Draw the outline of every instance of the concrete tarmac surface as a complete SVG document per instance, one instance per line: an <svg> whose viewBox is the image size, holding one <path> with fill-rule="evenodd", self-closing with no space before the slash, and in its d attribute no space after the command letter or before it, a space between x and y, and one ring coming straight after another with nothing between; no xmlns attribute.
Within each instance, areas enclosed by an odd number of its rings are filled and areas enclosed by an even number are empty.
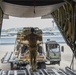
<svg viewBox="0 0 76 75"><path fill-rule="evenodd" d="M71 50L68 45L64 43L65 44L61 44L59 45L64 46L64 52L61 52L61 59L60 66L56 64L57 65L46 65L48 68L53 67L58 68L65 69L66 65L67 66L71 67L70 66L72 58L72 54L73 55ZM14 50L14 45L0 45L0 69L5 70L10 70L10 64L8 62L7 64L1 63L1 60L3 56L4 56L6 52L10 52ZM74 59L74 68L76 71L76 59Z"/></svg>

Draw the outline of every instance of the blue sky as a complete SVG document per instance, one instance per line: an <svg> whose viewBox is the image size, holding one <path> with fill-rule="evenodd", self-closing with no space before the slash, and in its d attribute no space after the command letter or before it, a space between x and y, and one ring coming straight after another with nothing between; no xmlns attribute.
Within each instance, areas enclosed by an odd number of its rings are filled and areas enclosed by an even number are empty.
<svg viewBox="0 0 76 75"><path fill-rule="evenodd" d="M51 19L41 19L41 17L33 18L25 18L11 17L10 15L9 19L4 19L3 22L2 29L7 29L11 28L15 27L13 28L22 27L39 27L40 29L48 27L52 27L53 25L52 21L53 21L52 17ZM54 24L55 26L55 23Z"/></svg>

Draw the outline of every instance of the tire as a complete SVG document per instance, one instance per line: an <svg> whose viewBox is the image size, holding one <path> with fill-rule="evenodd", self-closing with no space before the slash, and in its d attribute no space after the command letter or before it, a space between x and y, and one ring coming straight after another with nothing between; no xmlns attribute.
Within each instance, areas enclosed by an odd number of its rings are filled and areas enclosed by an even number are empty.
<svg viewBox="0 0 76 75"><path fill-rule="evenodd" d="M60 61L58 61L59 67L60 65Z"/></svg>
<svg viewBox="0 0 76 75"><path fill-rule="evenodd" d="M41 69L46 69L46 65L45 62L42 62L41 65Z"/></svg>
<svg viewBox="0 0 76 75"><path fill-rule="evenodd" d="M37 67L38 65L37 69L46 69L46 65L45 62L38 62Z"/></svg>
<svg viewBox="0 0 76 75"><path fill-rule="evenodd" d="M10 67L12 71L13 69L13 63L10 63Z"/></svg>

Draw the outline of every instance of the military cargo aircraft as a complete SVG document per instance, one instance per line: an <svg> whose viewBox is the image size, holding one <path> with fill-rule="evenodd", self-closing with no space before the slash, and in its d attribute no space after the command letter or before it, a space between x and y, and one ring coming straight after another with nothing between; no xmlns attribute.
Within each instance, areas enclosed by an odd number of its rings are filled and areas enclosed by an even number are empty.
<svg viewBox="0 0 76 75"><path fill-rule="evenodd" d="M21 17L31 17L29 18L33 17L37 17L41 16L43 18L41 19L48 18L54 18L55 21L66 42L70 47L73 53L73 60L75 56L76 58L76 20L75 22L76 18L76 0L0 0L0 31L1 33L2 23L3 18L9 18L9 16L19 17L23 18ZM52 75L50 74L55 75L76 75L76 71L75 73L71 68L66 67L66 72L65 72L62 70L58 70L54 69L48 70L49 69L45 70L44 69L42 70L38 70L38 72L36 73L31 73L33 72L30 73L27 69L26 71L22 70L21 69L21 73L18 71L1 71L0 73L1 73L0 75L12 75L10 74L15 75Z"/></svg>

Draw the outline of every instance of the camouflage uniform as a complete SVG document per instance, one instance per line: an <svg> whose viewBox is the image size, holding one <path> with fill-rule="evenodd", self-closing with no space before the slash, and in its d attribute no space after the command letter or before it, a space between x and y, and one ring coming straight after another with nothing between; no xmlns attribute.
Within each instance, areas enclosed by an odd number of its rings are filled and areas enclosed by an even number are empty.
<svg viewBox="0 0 76 75"><path fill-rule="evenodd" d="M30 57L30 63L33 71L36 71L37 67L37 61L36 63L37 53L37 40L42 41L42 36L36 35L38 34L31 33L27 35L23 38L26 40L28 40L29 44Z"/></svg>

